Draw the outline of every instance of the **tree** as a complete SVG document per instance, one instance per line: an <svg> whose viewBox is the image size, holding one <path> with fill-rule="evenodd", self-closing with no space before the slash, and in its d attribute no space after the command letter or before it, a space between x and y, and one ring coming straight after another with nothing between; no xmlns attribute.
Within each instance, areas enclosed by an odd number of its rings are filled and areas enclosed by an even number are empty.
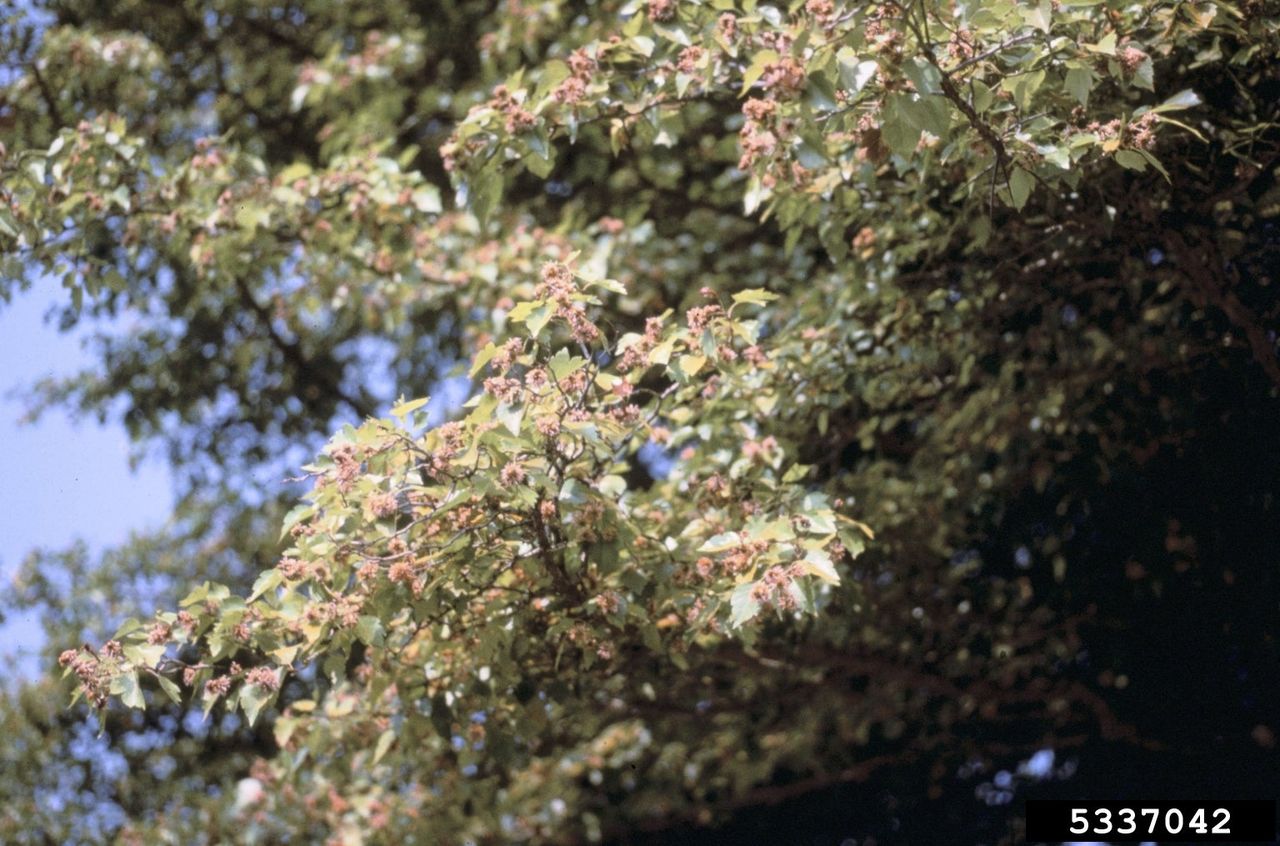
<svg viewBox="0 0 1280 846"><path fill-rule="evenodd" d="M117 407L141 444L164 444L185 478L182 522L168 537L140 540L135 552L159 574L163 602L120 581L131 563L32 558L27 601L57 605L58 572L82 572L124 594L106 607L76 605L59 646L105 626L97 645L65 649L59 660L93 708L128 726L128 709L243 715L257 762L241 794L193 801L189 789L154 797L161 816L131 818L121 837L189 841L234 825L237 839L357 842L577 842L722 819L745 807L869 777L877 767L1065 745L1082 734L1133 735L1078 661L1091 625L1127 617L1109 573L1078 567L1077 531L1123 479L1171 456L1207 454L1217 424L1267 437L1280 383L1273 326L1279 22L1274 4L970 3L540 3L123 2L63 2L8 22L0 217L6 287L41 273L60 277L71 295L64 322L133 316L139 329L101 338L102 372L42 387L39 400L104 413ZM309 488L246 493L260 473L300 464ZM428 414L426 397L466 381L471 398L444 422ZM1040 525L1002 573L993 544L1027 524ZM1269 572L1245 571L1266 614L1277 583ZM1189 547L1176 527L1155 528L1169 555ZM1151 582L1176 586L1177 556ZM1274 617L1256 623L1274 654Z"/></svg>

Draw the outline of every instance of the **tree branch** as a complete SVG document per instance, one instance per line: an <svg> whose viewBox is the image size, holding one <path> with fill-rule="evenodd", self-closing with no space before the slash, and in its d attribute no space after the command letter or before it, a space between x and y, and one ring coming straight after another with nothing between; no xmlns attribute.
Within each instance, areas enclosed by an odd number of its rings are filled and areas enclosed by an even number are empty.
<svg viewBox="0 0 1280 846"><path fill-rule="evenodd" d="M1173 247L1177 263L1200 295L1224 314L1232 324L1244 334L1254 358L1275 386L1280 389L1280 367L1274 347L1251 310L1241 301L1237 295L1223 284L1214 271L1203 259L1203 251L1192 250L1179 232L1171 231L1166 234L1167 242Z"/></svg>
<svg viewBox="0 0 1280 846"><path fill-rule="evenodd" d="M38 60L33 59L31 66L31 72L41 92L42 98L45 102L50 112L50 116L58 128L66 128L67 124L57 104L56 99L50 87L38 68Z"/></svg>
<svg viewBox="0 0 1280 846"><path fill-rule="evenodd" d="M235 284L241 300L255 316L266 332L272 343L295 368L304 377L336 397L363 418L375 416L375 410L360 398L349 395L333 377L318 370L296 341L288 341L276 330L271 313L256 300L243 277L236 275Z"/></svg>

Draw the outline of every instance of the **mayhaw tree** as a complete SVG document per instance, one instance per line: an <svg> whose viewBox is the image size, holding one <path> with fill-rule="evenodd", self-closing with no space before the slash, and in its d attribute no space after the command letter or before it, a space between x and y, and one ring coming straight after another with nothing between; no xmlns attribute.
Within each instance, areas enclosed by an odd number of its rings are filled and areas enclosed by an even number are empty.
<svg viewBox="0 0 1280 846"><path fill-rule="evenodd" d="M6 81L0 219L5 281L56 273L71 292L67 321L133 313L145 330L104 345L105 376L49 387L47 399L102 409L121 396L134 433L242 470L270 460L277 442L354 415L302 472L311 490L284 520L280 555L241 592L206 581L165 610L135 614L105 643L66 650L60 661L95 708L191 707L271 721L276 748L253 768L255 792L130 823L133 838L196 837L224 814L246 842L285 836L340 842L576 842L686 821L707 823L748 804L865 777L880 763L981 754L995 737L1006 755L1091 732L1124 733L1102 698L1067 670L1080 648L1079 616L1056 613L1028 577L983 577L969 550L1020 496L1051 496L1059 523L1040 542L1052 584L1070 584L1068 516L1108 474L1194 436L1194 401L1222 372L1271 397L1279 384L1264 250L1275 205L1278 16L1268 3L910 2L498 4L128 3L110 11L70 0L48 3L54 21L23 31L20 68ZM429 426L424 399L381 403L369 366L371 345L405 395L419 395L458 361L475 391L449 422Z"/></svg>

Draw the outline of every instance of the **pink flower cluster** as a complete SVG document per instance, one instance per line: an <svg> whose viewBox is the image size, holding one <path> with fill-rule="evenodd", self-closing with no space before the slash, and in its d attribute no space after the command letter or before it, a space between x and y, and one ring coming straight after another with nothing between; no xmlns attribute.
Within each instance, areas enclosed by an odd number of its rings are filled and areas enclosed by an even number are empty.
<svg viewBox="0 0 1280 846"><path fill-rule="evenodd" d="M398 510L398 503L395 494L390 492L379 492L369 497L367 501L370 509L376 519L385 519L394 516Z"/></svg>
<svg viewBox="0 0 1280 846"><path fill-rule="evenodd" d="M664 22L672 20L675 16L676 12L676 0L648 0L647 12L650 20L654 22Z"/></svg>
<svg viewBox="0 0 1280 846"><path fill-rule="evenodd" d="M108 698L110 682L113 674L111 667L86 647L79 649L69 649L62 652L59 657L59 664L64 667L69 667L79 680L86 698L97 708L105 707ZM103 653L106 658L107 648L104 644ZM116 642L109 640L108 645Z"/></svg>
<svg viewBox="0 0 1280 846"><path fill-rule="evenodd" d="M335 463L338 490L344 493L349 492L360 474L361 462L357 455L356 447L349 444L339 444L330 449L330 456Z"/></svg>
<svg viewBox="0 0 1280 846"><path fill-rule="evenodd" d="M619 364L619 369L625 372L648 364L648 357L660 340L662 329L662 323L660 319L655 317L651 317L646 320L644 335L624 351Z"/></svg>
<svg viewBox="0 0 1280 846"><path fill-rule="evenodd" d="M524 108L522 104L518 102L505 85L498 85L495 89L489 105L505 116L504 128L508 134L517 134L533 127L537 121L533 113Z"/></svg>
<svg viewBox="0 0 1280 846"><path fill-rule="evenodd" d="M583 48L572 53L569 58L569 63L571 75L560 83L552 93L556 100L567 105L574 105L580 102L585 98L588 85L598 66L596 60L589 55Z"/></svg>
<svg viewBox="0 0 1280 846"><path fill-rule="evenodd" d="M553 301L556 306L555 316L569 324L570 331L574 339L582 343L594 342L600 335L599 329L589 319L581 307L572 301L576 290L572 271L561 262L548 262L542 267L541 280L535 291L537 298Z"/></svg>
<svg viewBox="0 0 1280 846"><path fill-rule="evenodd" d="M796 601L789 589L794 580L804 572L801 564L792 564L785 566L775 566L766 571L761 580L755 583L751 590L751 598L762 605L770 605L781 610L794 610L797 606Z"/></svg>

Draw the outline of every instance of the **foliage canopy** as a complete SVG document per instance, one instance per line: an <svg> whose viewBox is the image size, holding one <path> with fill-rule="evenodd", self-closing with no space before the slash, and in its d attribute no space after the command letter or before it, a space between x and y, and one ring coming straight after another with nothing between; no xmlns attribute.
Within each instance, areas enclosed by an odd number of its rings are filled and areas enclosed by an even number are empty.
<svg viewBox="0 0 1280 846"><path fill-rule="evenodd" d="M1090 732L1126 733L1092 685L1073 672L1091 574L1074 572L1067 553L1077 527L1109 480L1200 437L1205 396L1276 398L1275 297L1280 20L1274 4L1097 0L921 2L412 2L51 0L2 30L14 63L0 93L0 293L51 275L69 291L63 322L100 325L101 370L41 386L36 402L122 416L141 445L161 444L185 475L178 524L96 568L74 555L29 561L26 600L81 609L50 623L61 647L105 626L97 645L66 650L60 661L109 726L132 710L243 714L257 794L200 800L166 792L122 831L137 842L197 842L230 825L241 842L580 842L687 821L709 824L748 804L865 776L883 761L984 754L998 725L1007 754ZM1035 574L984 566L981 545L1004 529L1013 502L1041 503ZM101 606L59 602L57 570L113 585ZM261 472L299 464L310 489L262 489ZM465 386L470 399L444 421L424 397ZM157 579L146 588L121 587L132 566Z"/></svg>

